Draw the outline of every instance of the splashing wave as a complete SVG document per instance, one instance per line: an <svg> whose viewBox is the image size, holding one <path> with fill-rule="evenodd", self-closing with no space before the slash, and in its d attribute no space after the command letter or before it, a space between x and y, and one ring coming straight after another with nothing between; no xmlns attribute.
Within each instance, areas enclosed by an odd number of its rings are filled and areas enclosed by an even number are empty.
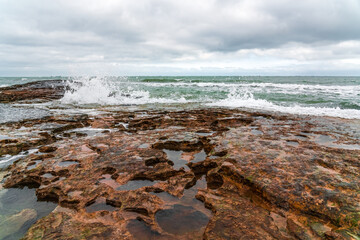
<svg viewBox="0 0 360 240"><path fill-rule="evenodd" d="M134 105L156 103L184 103L186 102L185 98L176 99L151 97L150 91L139 90L126 83L126 78L123 78L121 82L117 82L113 79L108 77L83 77L81 78L72 79L67 82L69 90L65 92L64 96L61 100L62 103L67 104L86 104L109 105Z"/></svg>

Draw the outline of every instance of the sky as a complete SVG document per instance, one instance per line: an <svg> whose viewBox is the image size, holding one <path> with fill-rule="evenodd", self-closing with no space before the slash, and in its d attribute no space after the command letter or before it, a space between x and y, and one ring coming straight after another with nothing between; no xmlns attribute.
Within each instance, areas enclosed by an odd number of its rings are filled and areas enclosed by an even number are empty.
<svg viewBox="0 0 360 240"><path fill-rule="evenodd" d="M129 75L327 75L360 76L360 0L354 0L223 0L95 0L0 0L0 76L33 76L106 75L118 76Z"/></svg>

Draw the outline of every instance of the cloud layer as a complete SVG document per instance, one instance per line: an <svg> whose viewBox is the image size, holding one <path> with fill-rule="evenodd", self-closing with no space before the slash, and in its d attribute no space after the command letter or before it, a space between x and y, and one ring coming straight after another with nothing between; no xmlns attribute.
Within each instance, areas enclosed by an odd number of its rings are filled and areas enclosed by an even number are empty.
<svg viewBox="0 0 360 240"><path fill-rule="evenodd" d="M105 1L85 0L70 1L60 0L47 1L33 0L0 0L0 75L6 76L15 75L77 75L81 74L130 75L299 75L360 75L360 4L359 0L305 0L301 1L281 0L185 0L181 1L159 0L109 0Z"/></svg>

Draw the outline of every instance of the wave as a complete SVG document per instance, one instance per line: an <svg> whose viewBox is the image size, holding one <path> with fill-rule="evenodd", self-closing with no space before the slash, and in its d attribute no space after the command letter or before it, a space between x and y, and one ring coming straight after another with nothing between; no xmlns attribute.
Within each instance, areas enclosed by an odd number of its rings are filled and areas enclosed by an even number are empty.
<svg viewBox="0 0 360 240"><path fill-rule="evenodd" d="M360 119L360 110L352 109L341 109L338 107L334 108L324 107L302 106L295 104L288 106L284 106L278 105L263 99L255 99L253 95L250 91L246 90L238 90L234 89L228 94L227 98L219 101L206 104L209 106L227 107L234 108L245 108L258 110L284 113L302 115L323 116L336 117L348 119Z"/></svg>
<svg viewBox="0 0 360 240"><path fill-rule="evenodd" d="M165 78L151 78L147 79L144 79L140 81L143 82L148 83L146 82L153 83L151 82L156 83L172 83L181 81L183 79L179 79Z"/></svg>
<svg viewBox="0 0 360 240"><path fill-rule="evenodd" d="M85 104L108 105L135 105L157 103L185 103L186 99L183 97L177 99L152 97L148 91L142 90L137 90L132 87L125 84L119 84L105 77L81 77L83 78L72 79L67 82L68 88L60 102L66 104Z"/></svg>
<svg viewBox="0 0 360 240"><path fill-rule="evenodd" d="M244 83L240 82L238 83L216 82L208 82L194 81L184 82L177 79L145 79L140 82L127 82L130 84L138 85L142 85L142 84L155 87L174 86L202 87L223 87L227 88L240 87L250 87L256 89L281 90L291 92L307 92L305 91L317 92L346 93L358 93L360 90L360 85L350 85L346 86L336 85L317 85L299 84L277 83Z"/></svg>
<svg viewBox="0 0 360 240"><path fill-rule="evenodd" d="M262 82L240 81L229 81L225 79L217 80L217 81L197 79L192 79L170 78L147 78L139 81L133 81L132 84L147 83L152 83L156 86L170 86L174 85L193 86L197 86L204 87L202 86L215 87L219 86L221 87L225 86L230 87L242 86L247 87L260 87L273 88L292 89L290 90L298 89L302 89L309 90L313 89L318 90L332 91L343 90L360 90L360 85L338 85L308 84L307 85L305 81L304 84L288 83L278 83Z"/></svg>

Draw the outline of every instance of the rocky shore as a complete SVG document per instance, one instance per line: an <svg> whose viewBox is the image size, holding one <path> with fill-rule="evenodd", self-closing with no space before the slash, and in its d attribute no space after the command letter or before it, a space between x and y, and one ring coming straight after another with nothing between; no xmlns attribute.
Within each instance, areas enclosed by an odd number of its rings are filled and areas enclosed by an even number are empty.
<svg viewBox="0 0 360 240"><path fill-rule="evenodd" d="M360 121L320 117L303 117L235 110L210 108L181 111L109 111L95 116L60 114L41 118L1 124L0 133L8 133L25 127L28 135L0 140L0 156L21 154L25 155L3 168L1 174L3 188L34 188L38 201L48 201L56 204L56 208L48 215L40 219L29 228L23 239L360 239ZM31 87L14 97L22 88L0 89L0 101L5 102L34 99L56 99L62 96L65 87L60 84L55 87L41 88L32 96ZM30 209L18 214L35 215Z"/></svg>
<svg viewBox="0 0 360 240"><path fill-rule="evenodd" d="M66 87L63 80L48 80L44 81L39 81L5 87L0 88L0 103L6 103L24 100L31 100L35 99L50 100L59 99L63 97Z"/></svg>

